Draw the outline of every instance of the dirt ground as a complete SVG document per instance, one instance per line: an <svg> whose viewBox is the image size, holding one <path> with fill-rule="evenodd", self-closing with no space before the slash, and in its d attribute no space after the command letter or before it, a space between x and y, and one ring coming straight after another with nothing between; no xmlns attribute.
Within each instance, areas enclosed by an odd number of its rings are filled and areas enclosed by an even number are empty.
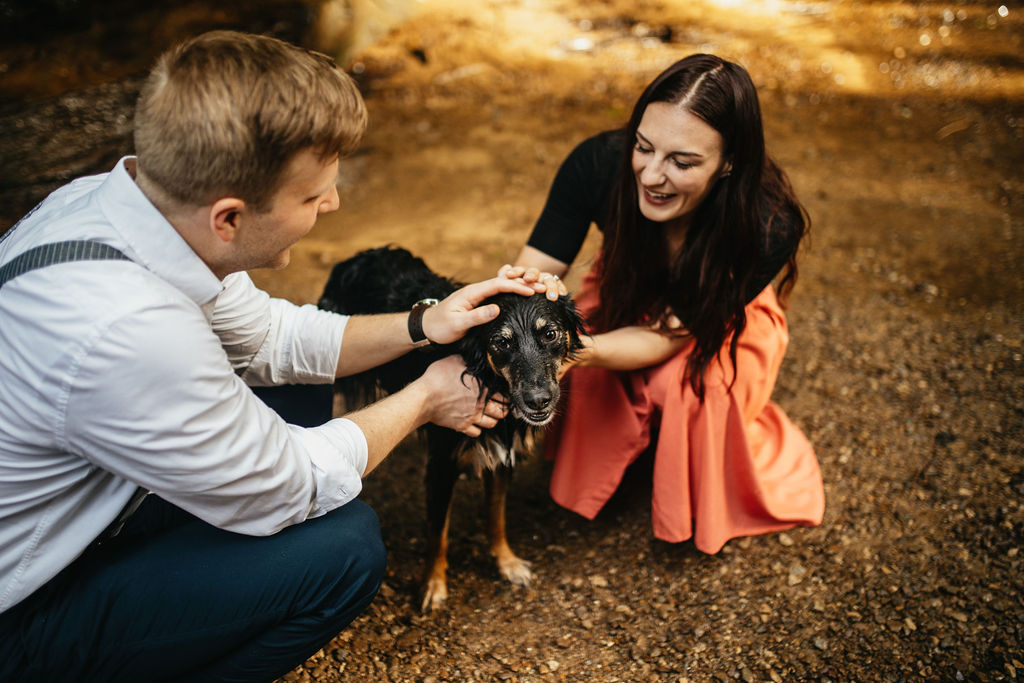
<svg viewBox="0 0 1024 683"><path fill-rule="evenodd" d="M791 343L774 396L818 449L828 505L822 526L732 541L717 556L654 540L650 528L650 462L638 461L607 508L591 523L555 506L546 493L549 466L535 457L519 467L509 505L510 543L533 566L537 582L526 589L501 582L485 548L481 486L469 479L457 488L453 514L449 604L441 613L419 614L416 592L424 548L422 448L410 438L366 481L364 497L379 513L389 551L388 577L370 610L284 681L395 681L1012 680L1024 676L1024 508L1024 222L1024 8L965 2L658 0L423 0L376 43L345 59L367 98L372 123L361 150L342 165L342 210L321 220L284 271L253 273L261 286L299 303L315 301L331 263L363 248L396 242L422 255L437 271L466 280L487 277L517 253L539 213L556 166L575 143L594 132L621 125L644 83L673 60L697 51L712 51L746 65L760 88L770 150L790 174L814 224L789 312ZM130 104L138 88L138 63L160 40L119 57L78 38L103 34L94 26L60 42L41 43L19 62L17 42L0 49L3 229L66 177L104 170L130 147ZM229 2L213 22L308 36L308 16L256 21ZM206 27L187 3L174 3L178 33ZM56 62L75 89L43 70ZM598 244L590 240L575 277Z"/></svg>

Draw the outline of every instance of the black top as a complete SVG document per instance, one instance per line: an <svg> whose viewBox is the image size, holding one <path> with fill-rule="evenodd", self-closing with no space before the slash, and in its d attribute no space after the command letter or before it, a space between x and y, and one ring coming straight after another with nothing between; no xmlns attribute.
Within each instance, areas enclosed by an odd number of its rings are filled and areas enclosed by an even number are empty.
<svg viewBox="0 0 1024 683"><path fill-rule="evenodd" d="M623 152L625 131L615 130L601 133L580 143L563 162L553 182L544 208L536 223L527 244L560 261L571 264L578 254L591 224L595 223L602 232L607 221L608 203ZM801 235L798 225L779 216L765 236L763 253L756 266L747 300L752 300L777 276L798 246ZM640 214L637 221L653 223Z"/></svg>

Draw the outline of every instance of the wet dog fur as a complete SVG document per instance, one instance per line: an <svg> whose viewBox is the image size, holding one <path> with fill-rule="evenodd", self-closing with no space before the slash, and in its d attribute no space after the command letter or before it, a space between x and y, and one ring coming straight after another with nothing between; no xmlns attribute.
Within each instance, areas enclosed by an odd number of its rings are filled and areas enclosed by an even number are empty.
<svg viewBox="0 0 1024 683"><path fill-rule="evenodd" d="M462 471L473 470L484 480L490 550L503 577L515 584L528 585L533 578L528 563L513 554L506 537L506 499L511 473L518 457L531 449L533 432L552 420L559 398L558 372L563 363L581 349L582 322L571 299L564 296L553 302L540 293L531 297L503 293L487 301L499 305L501 312L494 321L472 328L461 341L447 345L431 345L409 353L389 363L354 376L337 380L336 389L342 392L350 409L398 390L422 374L430 363L446 355L459 354L466 361L467 372L478 379L485 394L499 393L509 400L509 416L476 439L429 423L424 428L428 451L426 481L428 553L422 588L422 609L426 611L442 607L448 595L446 578L450 503L455 482ZM318 304L320 308L346 314L369 314L405 311L422 298L443 299L462 285L431 271L423 261L402 248L384 247L361 252L335 265Z"/></svg>

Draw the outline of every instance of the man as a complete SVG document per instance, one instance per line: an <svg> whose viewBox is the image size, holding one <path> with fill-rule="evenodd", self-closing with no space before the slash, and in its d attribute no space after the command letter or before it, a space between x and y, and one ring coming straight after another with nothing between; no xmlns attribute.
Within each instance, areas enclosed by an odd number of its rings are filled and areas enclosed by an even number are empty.
<svg viewBox="0 0 1024 683"><path fill-rule="evenodd" d="M198 37L161 57L141 92L135 123L136 157L125 157L109 174L80 179L55 192L0 240L0 266L41 245L83 240L105 244L102 260L72 260L22 272L0 287L0 680L271 680L299 664L347 625L373 599L383 574L384 553L376 514L357 498L362 480L406 434L428 421L472 434L494 425L505 409L495 402L480 405L476 387L461 382L461 360L439 361L406 389L341 419L306 428L288 424L256 397L248 386L321 383L380 364L411 350L420 336L447 343L498 314L494 306L477 307L485 298L505 290L528 295L544 288L503 277L468 286L432 308L401 314L349 318L272 299L254 287L245 269L287 265L290 246L310 230L319 214L339 208L335 186L340 158L355 148L365 128L366 110L351 80L329 60L270 38L217 31Z"/></svg>

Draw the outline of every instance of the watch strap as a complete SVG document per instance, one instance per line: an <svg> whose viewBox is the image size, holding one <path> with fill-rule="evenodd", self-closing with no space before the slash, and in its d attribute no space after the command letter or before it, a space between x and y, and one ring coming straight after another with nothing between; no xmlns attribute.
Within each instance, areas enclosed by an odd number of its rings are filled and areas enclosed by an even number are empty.
<svg viewBox="0 0 1024 683"><path fill-rule="evenodd" d="M414 304L410 312L407 323L409 335L413 343L413 347L422 347L430 344L431 342L426 336L423 330L422 323L422 319L426 309L439 303L437 299L422 299Z"/></svg>

